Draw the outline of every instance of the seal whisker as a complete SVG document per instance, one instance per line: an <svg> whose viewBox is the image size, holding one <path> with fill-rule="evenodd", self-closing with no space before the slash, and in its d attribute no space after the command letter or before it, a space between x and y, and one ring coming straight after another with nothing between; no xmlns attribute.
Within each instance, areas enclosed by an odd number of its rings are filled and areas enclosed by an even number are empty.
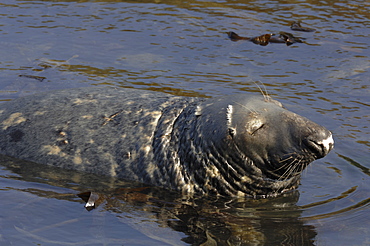
<svg viewBox="0 0 370 246"><path fill-rule="evenodd" d="M295 162L294 169L293 167L291 174L290 172L289 177L296 176L294 175L300 174L305 167L306 166L301 164L303 159L301 156L298 160L297 158L298 162L296 164Z"/></svg>
<svg viewBox="0 0 370 246"><path fill-rule="evenodd" d="M277 180L284 181L288 180L291 176L291 175L294 171L297 165L294 165L292 166Z"/></svg>
<svg viewBox="0 0 370 246"><path fill-rule="evenodd" d="M257 86L263 96L265 101L267 102L270 101L271 98L268 94L267 89L264 84L260 81L258 81L256 82L254 82L256 86ZM257 83L258 82L264 87L264 92L262 89Z"/></svg>
<svg viewBox="0 0 370 246"><path fill-rule="evenodd" d="M276 172L280 170L285 169L289 166L293 164L291 163L294 163L295 160L294 160L290 162L288 162L284 164L278 168L274 169L273 172Z"/></svg>
<svg viewBox="0 0 370 246"><path fill-rule="evenodd" d="M290 175L295 168L295 164L293 164L295 160L292 162L288 164L292 165L288 167L290 168L286 169L286 170L279 178L278 180L282 180L285 181Z"/></svg>
<svg viewBox="0 0 370 246"><path fill-rule="evenodd" d="M290 162L286 163L282 165L276 169L272 170L274 171L278 171L292 164L296 160L294 156L292 155L296 153L291 153L290 156L285 159L279 161L279 163L282 163L287 162L287 161L292 159L293 157L294 159L294 160Z"/></svg>
<svg viewBox="0 0 370 246"><path fill-rule="evenodd" d="M287 164L291 165L281 176L279 179L280 180L285 180L295 175L293 174L296 173L300 173L304 167L303 165L300 165L302 158L296 158L291 162Z"/></svg>
<svg viewBox="0 0 370 246"><path fill-rule="evenodd" d="M290 153L290 156L285 159L279 160L279 163L281 163L285 162L290 159L294 158Z"/></svg>
<svg viewBox="0 0 370 246"><path fill-rule="evenodd" d="M255 110L249 108L244 105L239 103L235 101L232 102L246 109L252 113L258 114L259 113Z"/></svg>
<svg viewBox="0 0 370 246"><path fill-rule="evenodd" d="M288 162L277 168L269 171L269 173L273 175L274 176L280 177L276 180L280 180L279 181L283 179L287 174L288 173L289 173L291 168L292 168L293 165L291 164L294 164L295 160L291 160L293 161ZM285 171L281 174L278 173L279 170L283 170Z"/></svg>

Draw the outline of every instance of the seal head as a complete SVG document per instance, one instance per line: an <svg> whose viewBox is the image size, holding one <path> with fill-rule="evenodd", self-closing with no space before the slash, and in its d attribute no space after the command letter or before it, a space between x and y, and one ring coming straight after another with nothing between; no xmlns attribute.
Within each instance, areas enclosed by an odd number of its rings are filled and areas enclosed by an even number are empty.
<svg viewBox="0 0 370 246"><path fill-rule="evenodd" d="M285 109L279 102L267 97L262 97L241 95L207 101L198 109L196 122L182 132L180 142L190 142L189 146L197 146L192 150L187 148L181 152L187 156L182 160L194 174L194 178L198 183L193 189L200 189L207 193L220 193L226 195L244 195L256 197L274 196L280 193L296 188L299 183L300 174L309 163L326 155L333 147L332 133L325 128L305 118Z"/></svg>

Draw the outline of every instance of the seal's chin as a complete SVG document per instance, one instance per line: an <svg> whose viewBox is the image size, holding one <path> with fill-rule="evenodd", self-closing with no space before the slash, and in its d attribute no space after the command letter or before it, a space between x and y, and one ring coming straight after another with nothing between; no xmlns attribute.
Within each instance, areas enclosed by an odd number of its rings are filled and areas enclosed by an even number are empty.
<svg viewBox="0 0 370 246"><path fill-rule="evenodd" d="M293 190L297 188L299 184L300 174L298 174L290 178L280 179L270 178L266 176L253 177L253 184L247 182L245 183L248 193L243 194L248 197L259 198L275 197L280 194L288 192Z"/></svg>
<svg viewBox="0 0 370 246"><path fill-rule="evenodd" d="M270 163L257 163L246 157L246 162L248 162L249 170L249 175L240 178L240 186L236 194L236 195L241 196L257 198L261 198L274 197L286 192L296 189L299 185L300 175L302 171L308 164L303 167L298 165L302 164L302 159L296 160L297 161L291 160L290 161L286 160L286 164L284 166L285 170L282 168L274 170L269 169L272 164ZM292 164L293 161L296 164Z"/></svg>

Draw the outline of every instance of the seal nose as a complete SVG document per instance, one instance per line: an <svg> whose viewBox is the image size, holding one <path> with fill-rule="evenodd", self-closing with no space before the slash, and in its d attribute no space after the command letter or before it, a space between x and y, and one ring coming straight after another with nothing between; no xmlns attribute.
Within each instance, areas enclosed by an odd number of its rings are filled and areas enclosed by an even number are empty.
<svg viewBox="0 0 370 246"><path fill-rule="evenodd" d="M331 132L328 131L324 133L323 132L309 136L306 140L305 143L310 150L317 154L317 158L321 158L327 155L333 147L334 145L334 141Z"/></svg>

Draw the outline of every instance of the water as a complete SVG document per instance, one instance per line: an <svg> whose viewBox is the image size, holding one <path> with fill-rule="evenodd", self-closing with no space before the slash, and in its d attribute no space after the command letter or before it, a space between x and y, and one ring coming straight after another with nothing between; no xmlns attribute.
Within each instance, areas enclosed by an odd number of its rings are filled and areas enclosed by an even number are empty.
<svg viewBox="0 0 370 246"><path fill-rule="evenodd" d="M334 134L335 148L328 156L313 163L303 174L301 185L296 192L274 199L245 201L208 198L186 198L156 189L130 190L133 185L44 167L30 166L19 160L3 158L0 173L0 245L187 245L191 244L222 245L370 245L370 153L370 98L369 2L355 1L206 1L3 1L0 5L0 101L6 101L28 94L57 89L91 86L133 87L187 96L214 96L250 92L260 94L258 86L265 88L270 95L284 103L286 107L330 129ZM230 30L242 36L257 36L267 33L290 32L305 39L304 43L287 46L283 44L256 45L247 41L232 42L226 36ZM84 202L75 194L86 191L97 191L103 202L91 212L84 209ZM290 23L301 19L302 25L317 29L314 33L294 32L289 29ZM116 187L127 187L123 191Z"/></svg>

